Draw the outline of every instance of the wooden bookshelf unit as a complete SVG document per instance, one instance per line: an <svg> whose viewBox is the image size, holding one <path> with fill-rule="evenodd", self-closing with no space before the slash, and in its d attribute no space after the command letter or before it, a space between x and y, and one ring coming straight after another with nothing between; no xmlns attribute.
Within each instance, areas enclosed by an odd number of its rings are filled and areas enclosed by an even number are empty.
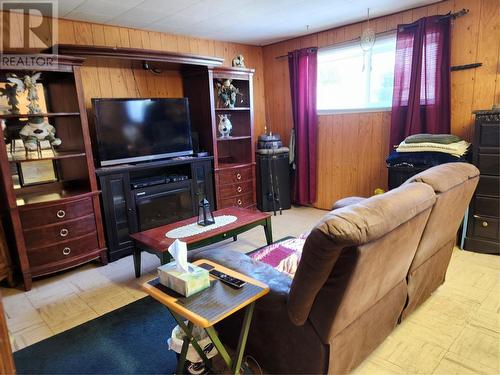
<svg viewBox="0 0 500 375"><path fill-rule="evenodd" d="M214 171L217 209L234 206L248 208L255 208L255 161L254 150L255 146L254 135L253 90L253 69L216 67L203 71L184 72L184 95L189 97L193 122L193 129L199 133L200 148L214 155ZM222 107L217 96L216 84L218 80L231 79L233 84L244 95L238 96L234 108L228 108ZM222 137L218 130L219 115L228 114L232 125L230 136Z"/></svg>
<svg viewBox="0 0 500 375"><path fill-rule="evenodd" d="M212 85L214 90L213 99L214 106L212 113L215 165L215 180L217 203L217 209L233 206L251 208L255 207L255 153L253 99L253 69L233 68L217 68L213 70ZM222 108L217 97L216 81L230 79L242 95L238 96L234 108ZM218 129L219 115L228 115L233 127L229 137L221 137Z"/></svg>
<svg viewBox="0 0 500 375"><path fill-rule="evenodd" d="M1 114L0 118L7 124L0 143L1 188L3 197L1 207L6 217L6 227L10 248L16 250L18 263L26 291L31 289L32 278L59 271L99 258L104 265L108 262L101 219L101 214L86 113L83 98L80 69L84 59L66 56L51 56L57 58L57 65L36 68L42 73L39 81L42 85L47 113L39 114L56 128L56 135L63 143L53 149L26 152L20 139L12 146L4 141L15 135L28 119L35 116L31 114ZM53 164L54 180L29 184L22 180L22 171L42 161ZM21 76L34 74L32 69L26 70L25 66L2 66L0 70L1 82L6 83L6 74L13 73ZM50 55L38 55L45 58Z"/></svg>

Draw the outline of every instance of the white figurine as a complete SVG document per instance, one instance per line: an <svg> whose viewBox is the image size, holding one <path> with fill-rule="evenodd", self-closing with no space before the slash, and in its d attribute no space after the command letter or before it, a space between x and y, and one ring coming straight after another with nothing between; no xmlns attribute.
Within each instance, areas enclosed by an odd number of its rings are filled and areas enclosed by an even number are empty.
<svg viewBox="0 0 500 375"><path fill-rule="evenodd" d="M232 129L232 125L231 122L228 117L229 115L225 114L223 115L219 115L219 120L218 129L221 134L223 138L229 136Z"/></svg>

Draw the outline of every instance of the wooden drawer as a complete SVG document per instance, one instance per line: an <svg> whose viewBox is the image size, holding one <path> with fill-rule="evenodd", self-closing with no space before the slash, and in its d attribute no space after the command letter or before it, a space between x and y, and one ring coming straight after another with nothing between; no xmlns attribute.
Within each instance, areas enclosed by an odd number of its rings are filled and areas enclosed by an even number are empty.
<svg viewBox="0 0 500 375"><path fill-rule="evenodd" d="M27 248L33 248L42 247L58 243L58 242L70 240L83 235L96 231L96 227L94 215L92 214L84 217L45 226L26 230L24 232L25 243Z"/></svg>
<svg viewBox="0 0 500 375"><path fill-rule="evenodd" d="M475 196L473 202L473 206L474 214L481 216L500 217L500 199L498 198L479 196Z"/></svg>
<svg viewBox="0 0 500 375"><path fill-rule="evenodd" d="M482 123L479 128L479 146L495 147L499 147L500 139L500 125L493 123Z"/></svg>
<svg viewBox="0 0 500 375"><path fill-rule="evenodd" d="M477 166L482 174L488 175L492 175L496 176L500 175L500 154L478 154Z"/></svg>
<svg viewBox="0 0 500 375"><path fill-rule="evenodd" d="M250 194L246 194L224 199L220 199L220 204L218 208L219 209L236 206L234 207L244 207L244 208L252 205L256 203L254 202L253 197L253 193L248 193Z"/></svg>
<svg viewBox="0 0 500 375"><path fill-rule="evenodd" d="M499 218L493 218L485 216L473 215L472 220L473 220L472 227L473 231L473 236L476 236L495 240L499 239Z"/></svg>
<svg viewBox="0 0 500 375"><path fill-rule="evenodd" d="M89 197L84 199L66 202L49 206L45 206L38 208L21 210L20 215L21 221L24 229L38 227L44 225L61 222L91 214L93 210L92 198Z"/></svg>
<svg viewBox="0 0 500 375"><path fill-rule="evenodd" d="M55 245L28 250L27 250L29 262L31 267L36 267L46 265L54 262L63 261L92 251L98 248L98 241L96 231L87 235L70 240L61 242Z"/></svg>
<svg viewBox="0 0 500 375"><path fill-rule="evenodd" d="M220 184L219 191L220 199L224 199L238 195L242 195L253 192L253 180L248 180L250 181L245 181L240 183L232 184Z"/></svg>
<svg viewBox="0 0 500 375"><path fill-rule="evenodd" d="M226 169L218 171L218 178L219 184L227 184L236 183L253 179L253 165L243 167L239 168Z"/></svg>
<svg viewBox="0 0 500 375"><path fill-rule="evenodd" d="M481 195L485 195L497 197L499 196L500 188L500 178L496 176L487 176L481 175L479 181L478 186L476 190L476 194Z"/></svg>

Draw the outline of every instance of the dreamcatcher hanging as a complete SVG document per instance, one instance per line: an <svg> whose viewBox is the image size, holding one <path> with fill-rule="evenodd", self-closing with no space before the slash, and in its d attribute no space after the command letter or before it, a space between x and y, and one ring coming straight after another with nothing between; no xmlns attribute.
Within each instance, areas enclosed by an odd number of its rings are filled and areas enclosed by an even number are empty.
<svg viewBox="0 0 500 375"><path fill-rule="evenodd" d="M366 70L365 69L365 60L366 53L370 52L374 45L376 37L375 31L371 28L370 23L370 8L368 8L367 11L367 25L364 29L360 37L360 44L361 48L363 51L363 67L362 71Z"/></svg>

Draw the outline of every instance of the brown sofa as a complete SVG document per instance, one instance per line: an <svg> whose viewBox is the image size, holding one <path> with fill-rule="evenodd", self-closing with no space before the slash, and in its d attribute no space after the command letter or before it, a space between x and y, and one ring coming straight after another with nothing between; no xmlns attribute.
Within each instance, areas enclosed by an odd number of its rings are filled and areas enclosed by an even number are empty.
<svg viewBox="0 0 500 375"><path fill-rule="evenodd" d="M266 373L326 373L345 374L357 366L386 338L396 325L407 300L406 277L436 197L432 188L427 184L415 182L329 213L315 226L306 240L297 272L293 280L265 264L254 261L246 255L226 250L215 249L198 251L190 254L191 259L209 259L269 284L271 292L257 302L246 352L256 358ZM241 324L241 315L236 314L222 322L216 327L226 343L235 348Z"/></svg>

